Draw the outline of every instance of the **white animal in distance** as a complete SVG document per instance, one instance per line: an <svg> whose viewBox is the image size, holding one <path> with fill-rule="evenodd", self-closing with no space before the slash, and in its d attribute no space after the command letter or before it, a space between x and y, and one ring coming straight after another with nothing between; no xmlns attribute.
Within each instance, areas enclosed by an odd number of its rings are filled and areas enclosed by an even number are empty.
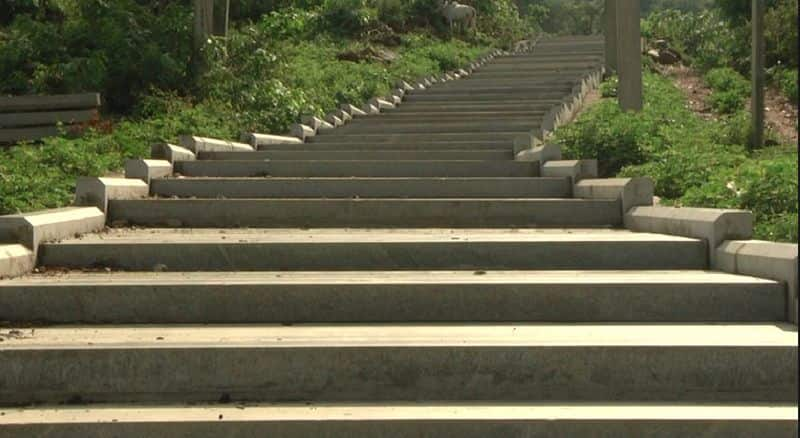
<svg viewBox="0 0 800 438"><path fill-rule="evenodd" d="M455 26L459 24L465 28L475 28L476 24L477 12L475 8L471 6L461 4L455 1L444 0L442 7L442 13L447 20L452 33Z"/></svg>

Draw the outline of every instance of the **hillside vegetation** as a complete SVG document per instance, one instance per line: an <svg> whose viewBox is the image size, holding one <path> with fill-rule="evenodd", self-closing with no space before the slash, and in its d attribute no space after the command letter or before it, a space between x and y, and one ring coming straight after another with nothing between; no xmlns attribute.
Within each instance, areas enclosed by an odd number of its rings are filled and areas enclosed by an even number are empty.
<svg viewBox="0 0 800 438"><path fill-rule="evenodd" d="M61 137L47 139L39 146L16 147L0 152L0 214L62 206L70 203L77 175L97 176L120 168L126 158L148 156L151 142L176 140L182 133L236 139L242 131L282 133L303 114L322 115L343 103L357 104L388 91L396 79L411 79L458 68L493 46L506 46L528 35L531 30L510 0L481 0L474 2L480 16L477 32L451 37L438 11L438 0L363 0L235 1L233 29L227 39L210 39L202 57L207 67L201 76L192 75L191 26L191 1L125 0L44 0L3 2L0 33L0 94L102 92L106 102L105 121L89 128L80 139Z"/></svg>

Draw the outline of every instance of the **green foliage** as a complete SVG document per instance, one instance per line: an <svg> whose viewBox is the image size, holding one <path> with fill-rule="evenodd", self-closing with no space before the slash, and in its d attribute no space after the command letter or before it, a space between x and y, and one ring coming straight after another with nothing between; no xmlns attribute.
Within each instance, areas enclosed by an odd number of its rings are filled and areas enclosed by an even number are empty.
<svg viewBox="0 0 800 438"><path fill-rule="evenodd" d="M76 3L76 8L60 23L37 21L25 15L18 17L0 37L0 94L44 93L49 94L88 91L101 91L111 110L129 110L139 94L152 87L183 90L188 78L187 66L189 58L190 18L188 9L177 5L166 7L158 14L132 0L119 0L112 2L101 0L87 0Z"/></svg>
<svg viewBox="0 0 800 438"><path fill-rule="evenodd" d="M711 69L703 78L713 92L709 98L709 102L714 110L722 114L732 114L740 110L744 109L745 102L750 92L750 86L749 82L733 69L727 67Z"/></svg>
<svg viewBox="0 0 800 438"><path fill-rule="evenodd" d="M653 73L645 73L645 104L641 113L623 113L613 100L603 100L584 113L575 121L556 131L556 139L562 146L567 158L597 158L602 176L650 176L655 184L655 192L665 203L678 205L746 209L753 211L756 218L756 238L796 242L798 172L797 149L791 146L770 148L751 152L747 150L750 123L746 112L740 111L719 121L701 119L688 109L683 94L668 79ZM729 72L711 74L711 81L730 87L737 87Z"/></svg>
<svg viewBox="0 0 800 438"><path fill-rule="evenodd" d="M796 104L798 103L798 70L793 68L786 68L781 66L777 66L769 70L769 75L773 84L791 101Z"/></svg>

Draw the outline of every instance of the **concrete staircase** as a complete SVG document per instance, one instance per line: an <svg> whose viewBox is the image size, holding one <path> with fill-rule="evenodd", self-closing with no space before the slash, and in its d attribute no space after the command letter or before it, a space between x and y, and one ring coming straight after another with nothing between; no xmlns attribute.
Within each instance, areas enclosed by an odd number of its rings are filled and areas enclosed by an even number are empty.
<svg viewBox="0 0 800 438"><path fill-rule="evenodd" d="M786 319L786 289L780 282L710 271L707 242L699 239L624 230L621 198L578 198L574 194L575 178L556 174L536 161L515 160L514 139L539 127L552 107L601 62L602 44L591 37L541 41L533 52L502 56L465 78L409 93L400 107L319 132L302 144L271 144L254 151L203 151L192 161L175 161L175 176L151 180L151 198L109 201L107 232L42 244L38 250L39 274L0 282L0 315L10 326L0 335L0 437L263 437L509 437L622 436L787 437L797 435L797 331Z"/></svg>

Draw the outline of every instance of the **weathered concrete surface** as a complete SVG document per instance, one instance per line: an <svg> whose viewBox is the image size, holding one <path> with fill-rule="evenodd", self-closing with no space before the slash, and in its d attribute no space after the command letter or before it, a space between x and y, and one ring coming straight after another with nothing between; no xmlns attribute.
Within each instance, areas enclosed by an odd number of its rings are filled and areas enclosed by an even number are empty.
<svg viewBox="0 0 800 438"><path fill-rule="evenodd" d="M481 275L466 271L232 272L223 275L205 272L113 273L72 273L56 277L32 276L0 284L0 320L15 323L28 322L111 324L352 322L357 321L384 322L566 322L648 321L653 322L772 322L785 318L785 292L781 283L751 277L701 271L488 271Z"/></svg>
<svg viewBox="0 0 800 438"><path fill-rule="evenodd" d="M723 242L715 251L716 255L713 268L724 271L752 275L784 282L786 289L786 297L787 319L795 324L798 324L798 245L794 244L747 240Z"/></svg>
<svg viewBox="0 0 800 438"><path fill-rule="evenodd" d="M510 139L478 140L473 141L463 138L458 138L450 140L441 136L434 136L428 139L416 138L404 139L402 135L379 138L374 138L370 135L366 135L361 141L349 141L350 137L361 138L357 136L342 136L345 138L334 137L330 139L339 141L314 141L305 144L300 147L261 147L261 151L362 151L366 153L377 150L408 151L431 151L458 150L462 151L479 150L491 150L506 149L511 151L512 143ZM210 153L201 153L201 156L208 157Z"/></svg>
<svg viewBox="0 0 800 438"><path fill-rule="evenodd" d="M106 213L109 200L146 198L149 194L149 186L145 182L140 180L123 178L91 177L82 177L77 180L76 189L76 197L75 204L78 206L93 206Z"/></svg>
<svg viewBox="0 0 800 438"><path fill-rule="evenodd" d="M249 151L253 150L253 147L247 144L228 141L224 140L207 138L194 136L181 136L179 140L180 145L196 154L203 151Z"/></svg>
<svg viewBox="0 0 800 438"><path fill-rule="evenodd" d="M126 178L140 179L149 185L151 179L157 178L161 178L172 175L173 167L172 163L166 160L157 160L135 159L133 160L127 160L125 164L125 174Z"/></svg>
<svg viewBox="0 0 800 438"><path fill-rule="evenodd" d="M173 163L177 161L191 161L196 159L196 154L188 149L183 147L165 143L153 144L151 150L151 158L163 160Z"/></svg>
<svg viewBox="0 0 800 438"><path fill-rule="evenodd" d="M290 135L304 141L316 135L316 131L312 127L302 124L293 124L290 129Z"/></svg>
<svg viewBox="0 0 800 438"><path fill-rule="evenodd" d="M20 244L4 244L0 243L0 279L16 277L27 274L32 271L36 263L36 257L33 251Z"/></svg>
<svg viewBox="0 0 800 438"><path fill-rule="evenodd" d="M295 145L304 143L301 139L294 137L273 135L269 134L249 133L242 134L242 141L247 143L254 148L258 148L264 146L270 147L276 145Z"/></svg>
<svg viewBox="0 0 800 438"><path fill-rule="evenodd" d="M578 198L591 199L620 199L622 215L626 215L632 208L640 206L651 206L653 202L653 198L654 186L652 180L646 177L631 178L595 179L584 179L575 184L574 189L574 196ZM649 230L652 232L662 232L658 230Z"/></svg>
<svg viewBox="0 0 800 438"><path fill-rule="evenodd" d="M643 404L621 403L579 404L560 403L492 404L479 403L459 404L406 403L402 404L366 404L244 405L174 406L142 405L87 408L41 407L24 410L10 409L0 420L0 437L30 437L73 436L87 438L106 438L112 436L122 438L217 438L224 435L244 438L279 437L291 438L330 437L435 438L446 436L469 438L504 437L510 438L537 437L550 438L588 436L603 438L627 436L657 436L667 438L698 436L710 438L750 438L754 436L788 437L797 435L797 414L794 406L783 404Z"/></svg>
<svg viewBox="0 0 800 438"><path fill-rule="evenodd" d="M320 227L471 227L475 228L540 227L600 227L619 226L622 222L618 200L539 199L453 198L430 199L412 198L406 199L374 198L352 199L291 199L278 198L274 199L197 199L122 201L112 201L108 220L143 226L157 226L212 227L226 228L237 227L290 227L297 226Z"/></svg>
<svg viewBox="0 0 800 438"><path fill-rule="evenodd" d="M538 162L507 161L368 161L364 160L348 161L236 161L229 160L220 161L197 160L199 161L177 162L174 170L184 176L201 177L530 177L539 175Z"/></svg>
<svg viewBox="0 0 800 438"><path fill-rule="evenodd" d="M78 395L84 400L101 402L134 401L148 402L240 400L391 401L417 400L500 401L590 401L731 402L736 401L797 402L797 327L786 324L505 324L499 325L415 324L361 325L230 326L64 327L25 329L0 344L0 398L5 403L64 402ZM109 363L125 364L110 369Z"/></svg>
<svg viewBox="0 0 800 438"><path fill-rule="evenodd" d="M334 126L322 119L318 117L314 116L304 116L300 119L302 124L309 127L315 131L315 132L321 129L332 129Z"/></svg>
<svg viewBox="0 0 800 438"><path fill-rule="evenodd" d="M716 248L725 240L749 239L752 235L753 229L753 218L752 213L742 210L709 209L703 208L683 208L656 206L634 208L625 214L625 227L633 231L652 232L669 234L702 239L708 242L710 264L714 266L717 253Z"/></svg>
<svg viewBox="0 0 800 438"><path fill-rule="evenodd" d="M436 161L494 161L509 161L513 159L512 150L496 149L473 149L469 150L455 149L431 149L421 150L395 149L391 146L384 149L358 149L356 144L352 150L330 150L320 149L289 151L291 150L263 150L255 152L238 152L204 153L200 155L201 159L243 161L251 160L256 161L350 161L364 160L369 161L421 161L425 160Z"/></svg>
<svg viewBox="0 0 800 438"><path fill-rule="evenodd" d="M412 229L318 229L307 230L285 229L211 230L122 230L41 246L40 259L44 266L84 267L99 264L119 269L152 271L157 264L171 271L333 270L473 269L602 270L641 269L704 269L706 265L706 247L703 241L682 237L611 230L475 229L457 229L437 228L428 230Z"/></svg>
<svg viewBox="0 0 800 438"><path fill-rule="evenodd" d="M309 143L313 144L324 143L342 143L361 144L368 143L373 145L384 144L394 144L414 142L441 142L460 141L483 142L505 141L510 144L515 138L523 134L528 134L530 130L526 129L520 131L498 132L485 133L475 132L462 133L458 132L424 133L387 134L375 133L343 134L338 130L327 132L310 139Z"/></svg>
<svg viewBox="0 0 800 438"><path fill-rule="evenodd" d="M454 198L568 198L571 193L571 179L559 176L545 178L376 178L239 178L218 178L164 179L154 180L151 189L153 195L165 197L228 198Z"/></svg>
<svg viewBox="0 0 800 438"><path fill-rule="evenodd" d="M35 253L40 243L46 241L53 241L72 237L76 235L99 231L105 227L106 215L96 207L67 207L63 208L13 215L0 216L0 243L19 243L30 249Z"/></svg>

